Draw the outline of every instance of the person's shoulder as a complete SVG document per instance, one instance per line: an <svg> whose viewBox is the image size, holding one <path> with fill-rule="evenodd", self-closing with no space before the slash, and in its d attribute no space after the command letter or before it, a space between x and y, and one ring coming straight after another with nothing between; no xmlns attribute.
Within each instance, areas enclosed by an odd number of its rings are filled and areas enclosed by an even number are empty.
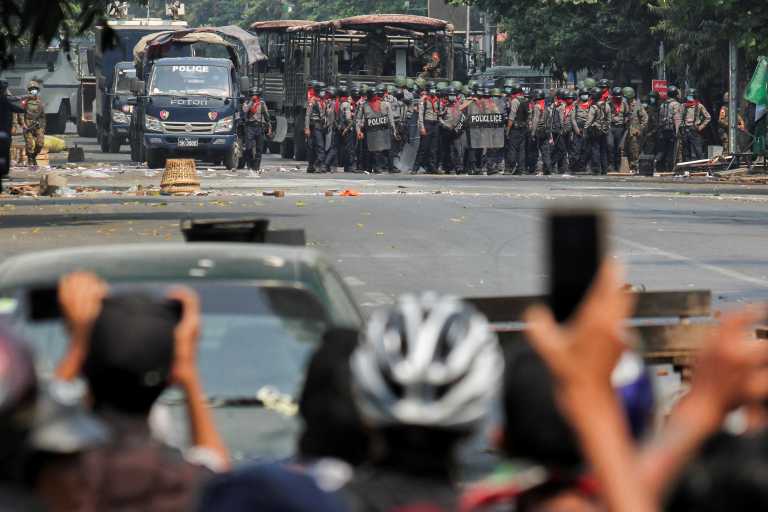
<svg viewBox="0 0 768 512"><path fill-rule="evenodd" d="M342 512L346 510L341 500L335 495L322 491L311 477L296 469L280 464L265 464L241 468L227 474L220 475L212 479L202 493L200 511L257 510L266 512L275 511L297 512L306 511L329 512Z"/></svg>

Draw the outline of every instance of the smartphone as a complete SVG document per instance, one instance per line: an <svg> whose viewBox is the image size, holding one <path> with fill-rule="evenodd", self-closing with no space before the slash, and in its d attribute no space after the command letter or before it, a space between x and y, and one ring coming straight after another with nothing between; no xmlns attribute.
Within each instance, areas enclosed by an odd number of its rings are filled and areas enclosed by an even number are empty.
<svg viewBox="0 0 768 512"><path fill-rule="evenodd" d="M548 301L557 321L561 323L567 321L578 307L589 290L601 264L606 251L605 234L605 216L601 211L593 209L557 209L549 212L547 216L548 258Z"/></svg>

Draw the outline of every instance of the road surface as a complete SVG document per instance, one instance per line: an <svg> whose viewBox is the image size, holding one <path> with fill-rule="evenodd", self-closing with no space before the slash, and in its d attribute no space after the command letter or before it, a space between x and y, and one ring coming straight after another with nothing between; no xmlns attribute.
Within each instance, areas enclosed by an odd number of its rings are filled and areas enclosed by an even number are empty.
<svg viewBox="0 0 768 512"><path fill-rule="evenodd" d="M547 208L571 204L604 206L612 213L611 243L614 254L628 264L628 281L653 290L710 288L718 305L768 299L768 264L762 253L768 252L768 187L741 186L635 179L627 180L585 177L467 177L435 176L307 175L299 163L266 155L264 173L234 172L200 165L203 190L209 195L196 197L137 197L132 191L138 185L158 187L161 173L130 165L126 151L119 155L101 155L94 142L68 137L87 148L87 163L64 170L72 187L91 187L99 191L60 198L0 198L0 257L30 251L91 244L137 243L180 239L179 219L190 217L208 218L269 217L276 228L304 228L311 246L329 255L365 310L391 302L398 293L430 289L465 296L479 296L540 293L546 280L541 219ZM13 182L36 180L38 172L18 169L12 174ZM285 198L264 197L263 191L285 190ZM360 193L358 197L339 197L339 192L349 188Z"/></svg>

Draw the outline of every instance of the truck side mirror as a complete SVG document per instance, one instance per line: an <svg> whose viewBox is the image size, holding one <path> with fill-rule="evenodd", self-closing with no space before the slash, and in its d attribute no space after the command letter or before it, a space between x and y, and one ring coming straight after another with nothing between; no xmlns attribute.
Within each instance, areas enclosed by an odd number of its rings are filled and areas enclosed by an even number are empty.
<svg viewBox="0 0 768 512"><path fill-rule="evenodd" d="M247 77L241 77L240 80L240 87L241 93L245 93L249 90L250 86L250 79Z"/></svg>
<svg viewBox="0 0 768 512"><path fill-rule="evenodd" d="M126 101L127 106L128 105L135 106L137 103L137 98L133 97L129 97Z"/></svg>

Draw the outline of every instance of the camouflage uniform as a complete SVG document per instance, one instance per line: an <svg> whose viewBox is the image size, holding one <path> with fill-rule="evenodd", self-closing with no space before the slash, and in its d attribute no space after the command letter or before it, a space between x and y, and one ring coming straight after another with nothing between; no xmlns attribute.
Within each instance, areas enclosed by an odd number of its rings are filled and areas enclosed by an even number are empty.
<svg viewBox="0 0 768 512"><path fill-rule="evenodd" d="M610 99L605 103L610 113L608 168L618 172L621 167L621 162L622 148L631 113L628 103L624 98L620 98L618 103L614 99Z"/></svg>
<svg viewBox="0 0 768 512"><path fill-rule="evenodd" d="M730 151L729 140L729 107L727 103L720 108L718 119L718 130L724 153ZM740 113L737 113L737 127L738 131L737 133L746 131L744 120Z"/></svg>
<svg viewBox="0 0 768 512"><path fill-rule="evenodd" d="M25 147L28 160L30 164L36 165L36 158L42 150L44 146L44 138L46 123L44 102L38 97L30 97L23 101L25 112L23 121L24 125L24 131Z"/></svg>
<svg viewBox="0 0 768 512"><path fill-rule="evenodd" d="M351 98L343 97L340 104L338 120L338 127L340 134L340 163L343 167L345 172L356 172L356 132L355 128L356 120L356 104Z"/></svg>
<svg viewBox="0 0 768 512"><path fill-rule="evenodd" d="M305 130L309 130L308 145L311 150L307 152L310 156L308 164L307 172L315 172L315 170L321 172L325 161L325 133L326 111L325 102L321 99L317 97L311 97L308 101L305 118Z"/></svg>
<svg viewBox="0 0 768 512"><path fill-rule="evenodd" d="M530 175L535 172L539 153L541 156L544 174L548 176L551 172L551 164L550 155L551 148L550 141L552 137L551 130L551 120L548 113L550 113L545 105L545 100L541 99L533 102L532 115L530 130L530 134L535 144L533 153L528 159L528 171Z"/></svg>
<svg viewBox="0 0 768 512"><path fill-rule="evenodd" d="M682 122L683 105L675 98L669 98L660 106L658 117L657 148L657 152L655 160L657 169L672 171L677 157L675 153L677 149L676 143Z"/></svg>
<svg viewBox="0 0 768 512"><path fill-rule="evenodd" d="M627 138L627 153L630 170L636 170L641 150L641 143L642 137L648 126L649 119L645 108L639 100L633 99L629 104L630 113L629 122L629 132Z"/></svg>
<svg viewBox="0 0 768 512"><path fill-rule="evenodd" d="M438 138L439 130L439 119L441 115L441 108L439 100L434 96L423 96L419 102L418 123L419 130L422 135L421 142L422 150L421 154L423 159L422 163L427 173L433 174L439 172L437 167L439 142Z"/></svg>
<svg viewBox="0 0 768 512"><path fill-rule="evenodd" d="M599 114L597 105L589 101L581 101L571 110L570 120L574 135L573 148L573 156L571 165L573 170L581 172L586 171L586 166L592 152L591 147L593 139L592 135L595 130L595 124Z"/></svg>

